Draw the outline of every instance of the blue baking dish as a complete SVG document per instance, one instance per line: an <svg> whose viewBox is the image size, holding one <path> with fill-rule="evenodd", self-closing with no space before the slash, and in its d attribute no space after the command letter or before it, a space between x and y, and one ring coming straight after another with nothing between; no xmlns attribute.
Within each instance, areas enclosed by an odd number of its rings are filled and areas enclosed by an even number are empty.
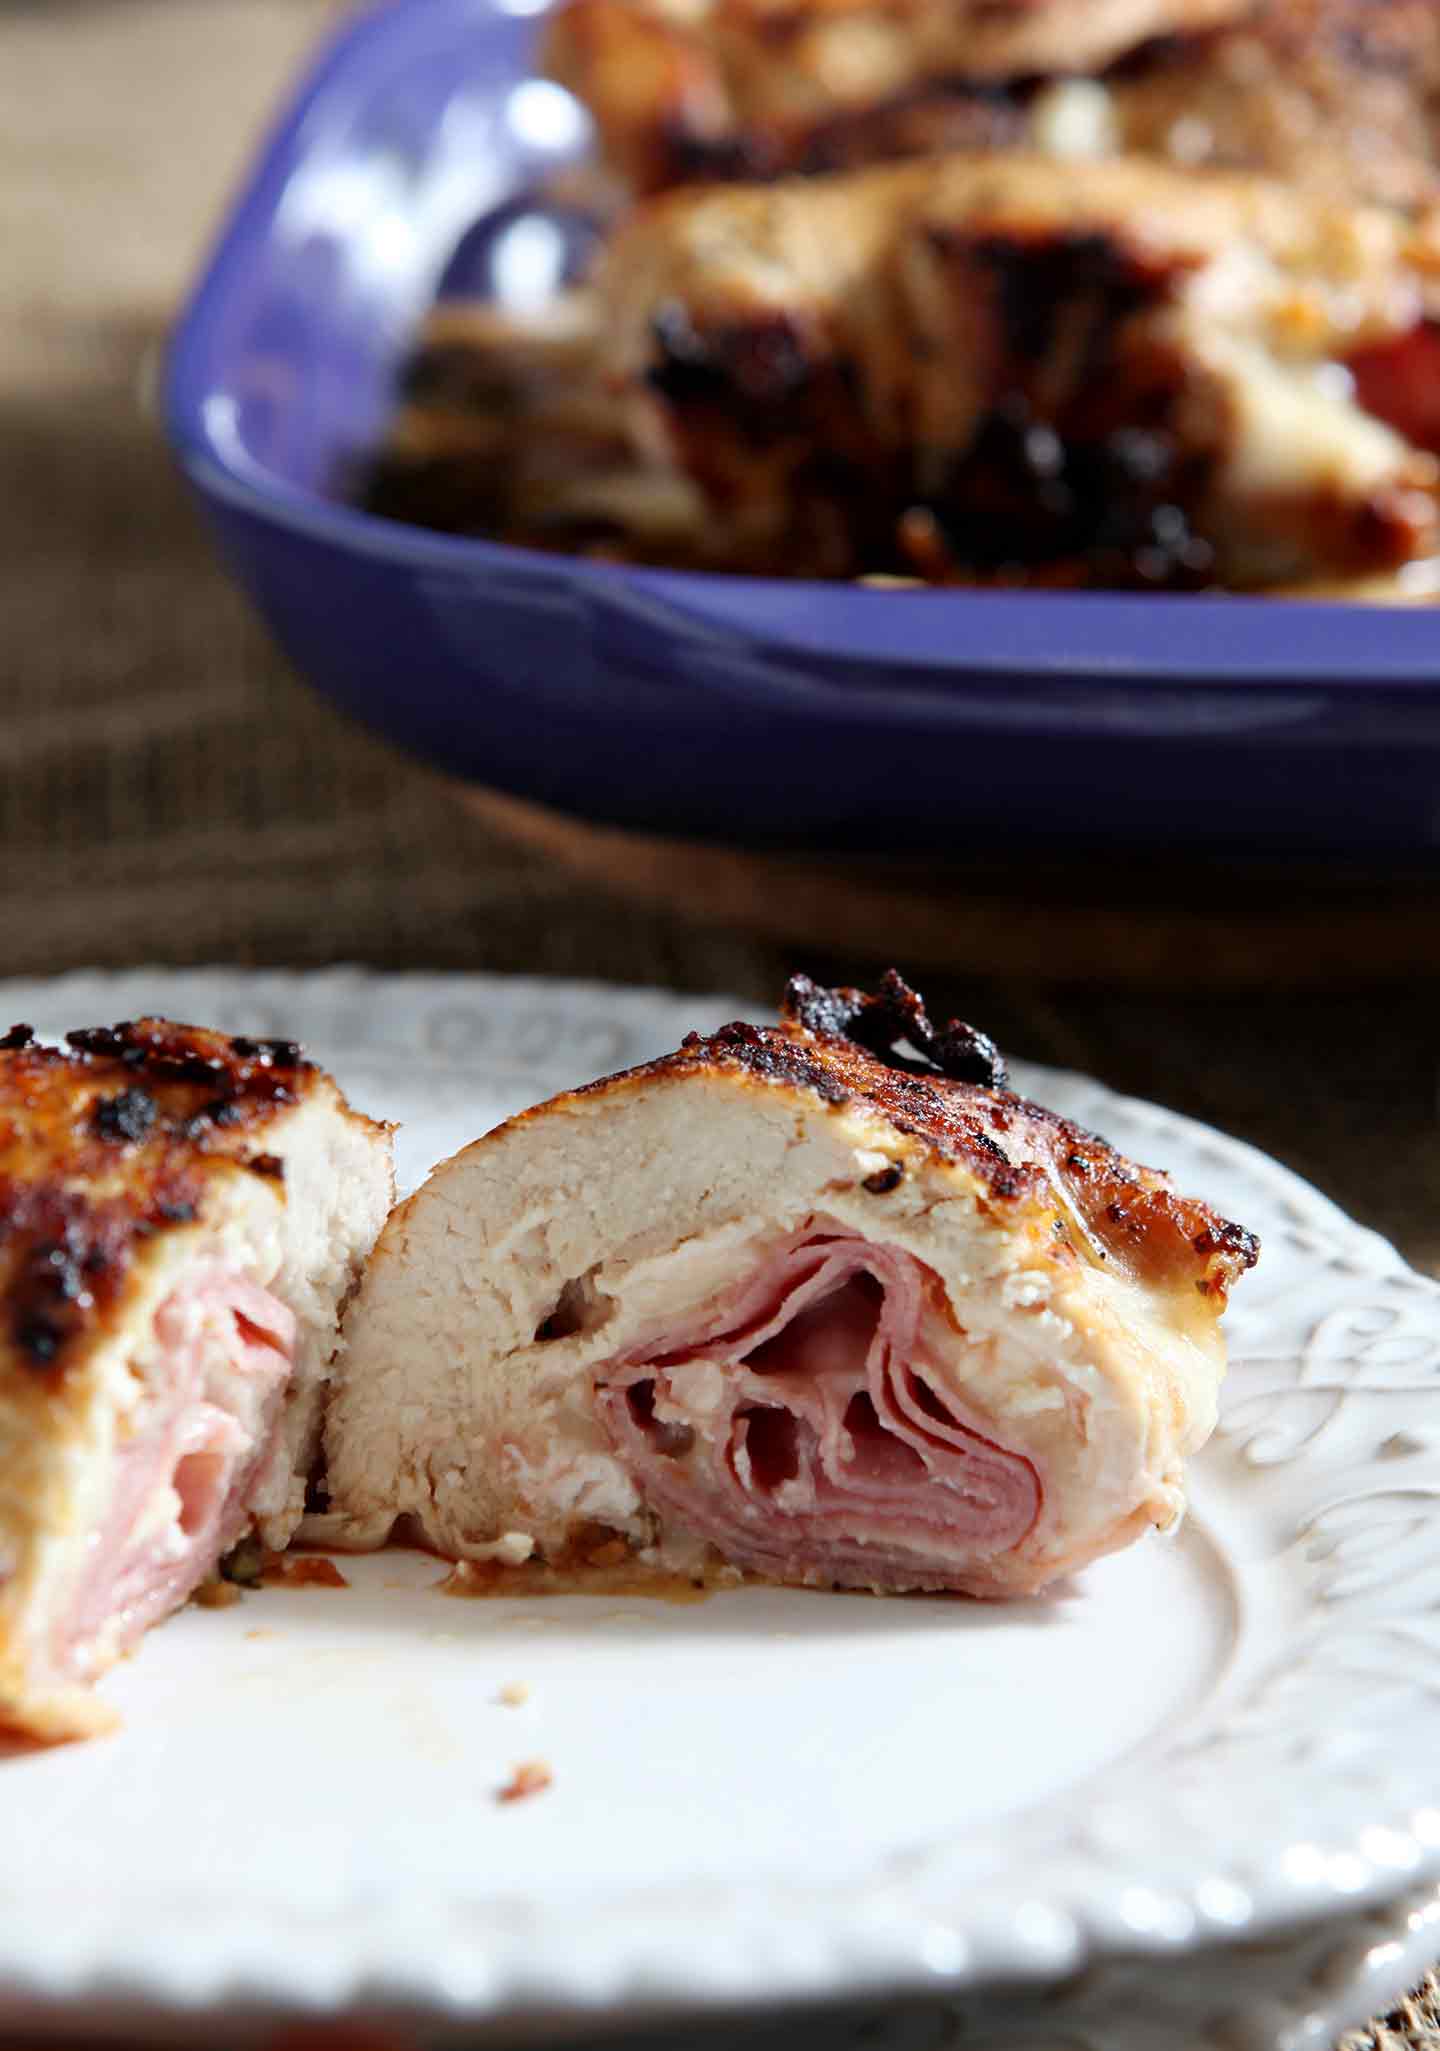
<svg viewBox="0 0 1440 2051"><path fill-rule="evenodd" d="M1164 843L1232 852L1424 855L1440 842L1440 613L1225 598L887 590L602 565L437 534L368 515L345 501L348 481L383 433L404 354L457 249L476 248L476 225L523 216L528 193L588 147L585 116L561 89L534 76L535 0L403 0L353 16L321 52L263 149L179 321L168 356L164 403L168 432L227 561L298 668L339 707L451 775L605 824L762 846L945 853L1105 842L1130 852Z"/></svg>

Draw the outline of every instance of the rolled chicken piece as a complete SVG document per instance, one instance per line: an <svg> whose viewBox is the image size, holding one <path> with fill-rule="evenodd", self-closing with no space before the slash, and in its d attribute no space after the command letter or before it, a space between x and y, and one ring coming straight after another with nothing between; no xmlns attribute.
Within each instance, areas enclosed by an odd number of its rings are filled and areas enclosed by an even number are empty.
<svg viewBox="0 0 1440 2051"><path fill-rule="evenodd" d="M351 1110L335 1083L287 1041L238 1039L153 1018L71 1034L66 1050L38 1044L25 1026L0 1041L0 1727L46 1741L81 1736L114 1721L88 1686L150 1626L185 1600L245 1535L283 1547L302 1517L342 1302L353 1289L394 1194L388 1129Z"/></svg>
<svg viewBox="0 0 1440 2051"><path fill-rule="evenodd" d="M1187 45L1250 22L1264 10L1257 0L564 0L545 25L540 62L591 112L605 158L641 194L699 180L823 169L946 148L1003 148L1026 139L1037 88L1105 69L1159 43Z"/></svg>
<svg viewBox="0 0 1440 2051"><path fill-rule="evenodd" d="M1073 1124L1011 1093L993 1044L964 1026L934 1031L919 999L892 971L874 997L792 979L781 1026L732 1025L661 1060L543 1103L454 1156L389 1221L347 1322L347 1374L327 1419L328 1539L361 1548L381 1544L398 1521L455 1560L539 1558L561 1567L624 1543L636 1569L706 1577L722 1565L790 1584L1025 1595L1181 1514L1184 1463L1212 1431L1225 1353L1219 1325L1229 1286L1257 1258L1254 1238Z"/></svg>
<svg viewBox="0 0 1440 2051"><path fill-rule="evenodd" d="M848 0L562 0L545 25L541 62L587 106L606 161L638 195L682 184L837 170L940 152L1030 150L1068 160L1137 152L1188 169L1251 170L1322 194L1331 201L1425 208L1436 201L1440 22L1432 0Z"/></svg>
<svg viewBox="0 0 1440 2051"><path fill-rule="evenodd" d="M1386 369L1427 340L1440 310L1438 229L1377 209L1342 209L1259 178L1185 175L1138 157L1065 166L1039 157L956 157L828 177L681 191L638 210L609 242L597 277L606 375L655 409L654 430L703 499L709 540L724 563L824 576L909 571L930 579L1157 589L1253 588L1394 573L1440 551L1440 468L1402 432L1431 419Z"/></svg>

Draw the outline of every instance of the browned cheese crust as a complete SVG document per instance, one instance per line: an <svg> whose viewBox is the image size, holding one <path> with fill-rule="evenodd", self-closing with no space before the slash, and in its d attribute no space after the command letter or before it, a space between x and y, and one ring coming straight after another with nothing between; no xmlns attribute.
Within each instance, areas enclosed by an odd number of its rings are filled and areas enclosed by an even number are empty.
<svg viewBox="0 0 1440 2051"><path fill-rule="evenodd" d="M244 1171L280 1184L283 1165L266 1147L267 1128L314 1088L327 1084L291 1041L239 1039L154 1018L73 1032L63 1050L38 1044L23 1025L0 1040L0 1378L12 1391L52 1392L119 1311L136 1261L156 1233L200 1218L212 1180Z"/></svg>
<svg viewBox="0 0 1440 2051"><path fill-rule="evenodd" d="M698 1070L806 1091L830 1107L859 1102L917 1151L960 1165L982 1186L985 1203L1057 1252L1114 1263L1138 1279L1171 1289L1189 1282L1221 1314L1233 1283L1258 1260L1258 1239L1202 1201L1182 1196L1165 1173L1133 1163L1100 1136L1009 1090L1005 1066L989 1037L957 1022L933 1029L921 998L891 969L872 995L850 988L826 990L799 974L788 983L781 1025L767 1028L736 1021L706 1038L692 1033L676 1052L570 1093L575 1099L645 1086L652 1080ZM899 1185L903 1172L891 1167L868 1186L878 1196ZM522 1118L554 1110L553 1101Z"/></svg>

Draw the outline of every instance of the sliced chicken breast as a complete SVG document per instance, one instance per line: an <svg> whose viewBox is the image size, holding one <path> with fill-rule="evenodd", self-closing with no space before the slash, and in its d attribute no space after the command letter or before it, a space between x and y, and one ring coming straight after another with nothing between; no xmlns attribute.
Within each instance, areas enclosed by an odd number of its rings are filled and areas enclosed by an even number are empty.
<svg viewBox="0 0 1440 2051"><path fill-rule="evenodd" d="M71 1034L66 1050L42 1045L22 1026L0 1043L0 1726L46 1740L81 1735L110 1721L88 1684L215 1571L219 1559L250 1531L279 1548L301 1517L337 1341L338 1308L353 1287L394 1194L388 1130L352 1111L334 1083L288 1042L236 1039L155 1019Z"/></svg>
<svg viewBox="0 0 1440 2051"><path fill-rule="evenodd" d="M358 1547L380 1545L398 1524L453 1559L569 1563L623 1545L637 1570L705 1576L722 1566L801 1585L1026 1595L1181 1514L1185 1462L1211 1432L1225 1354L1219 1323L1230 1285L1257 1257L1253 1237L1069 1122L1011 1093L993 1045L964 1026L934 1032L917 996L892 974L873 998L793 979L779 1028L735 1024L664 1059L539 1105L452 1158L389 1221L347 1322L347 1377L328 1413L325 1538Z"/></svg>

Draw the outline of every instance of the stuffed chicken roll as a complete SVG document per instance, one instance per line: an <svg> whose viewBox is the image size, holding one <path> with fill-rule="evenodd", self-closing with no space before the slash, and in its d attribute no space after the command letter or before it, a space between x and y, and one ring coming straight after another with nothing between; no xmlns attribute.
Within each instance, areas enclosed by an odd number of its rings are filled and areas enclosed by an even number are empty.
<svg viewBox="0 0 1440 2051"><path fill-rule="evenodd" d="M703 1578L722 1565L790 1584L1004 1596L1028 1593L1180 1515L1185 1461L1211 1432L1225 1353L1219 1324L1230 1284L1257 1257L1253 1237L1074 1125L1012 1093L993 1043L964 1025L934 1030L920 1000L893 972L873 996L792 979L781 1026L732 1025L661 1060L551 1100L502 1126L443 1165L387 1225L347 1324L347 1373L328 1414L328 1540L380 1544L399 1520L449 1558L567 1562L625 1546L635 1566Z"/></svg>
<svg viewBox="0 0 1440 2051"><path fill-rule="evenodd" d="M300 1522L336 1345L339 1306L354 1285L393 1195L388 1130L351 1110L333 1081L286 1041L250 1040L150 1019L71 1034L67 1049L44 1046L23 1026L0 1041L0 1728L47 1740L77 1736L113 1721L87 1685L213 1574L222 1556L250 1533L279 1548Z"/></svg>

